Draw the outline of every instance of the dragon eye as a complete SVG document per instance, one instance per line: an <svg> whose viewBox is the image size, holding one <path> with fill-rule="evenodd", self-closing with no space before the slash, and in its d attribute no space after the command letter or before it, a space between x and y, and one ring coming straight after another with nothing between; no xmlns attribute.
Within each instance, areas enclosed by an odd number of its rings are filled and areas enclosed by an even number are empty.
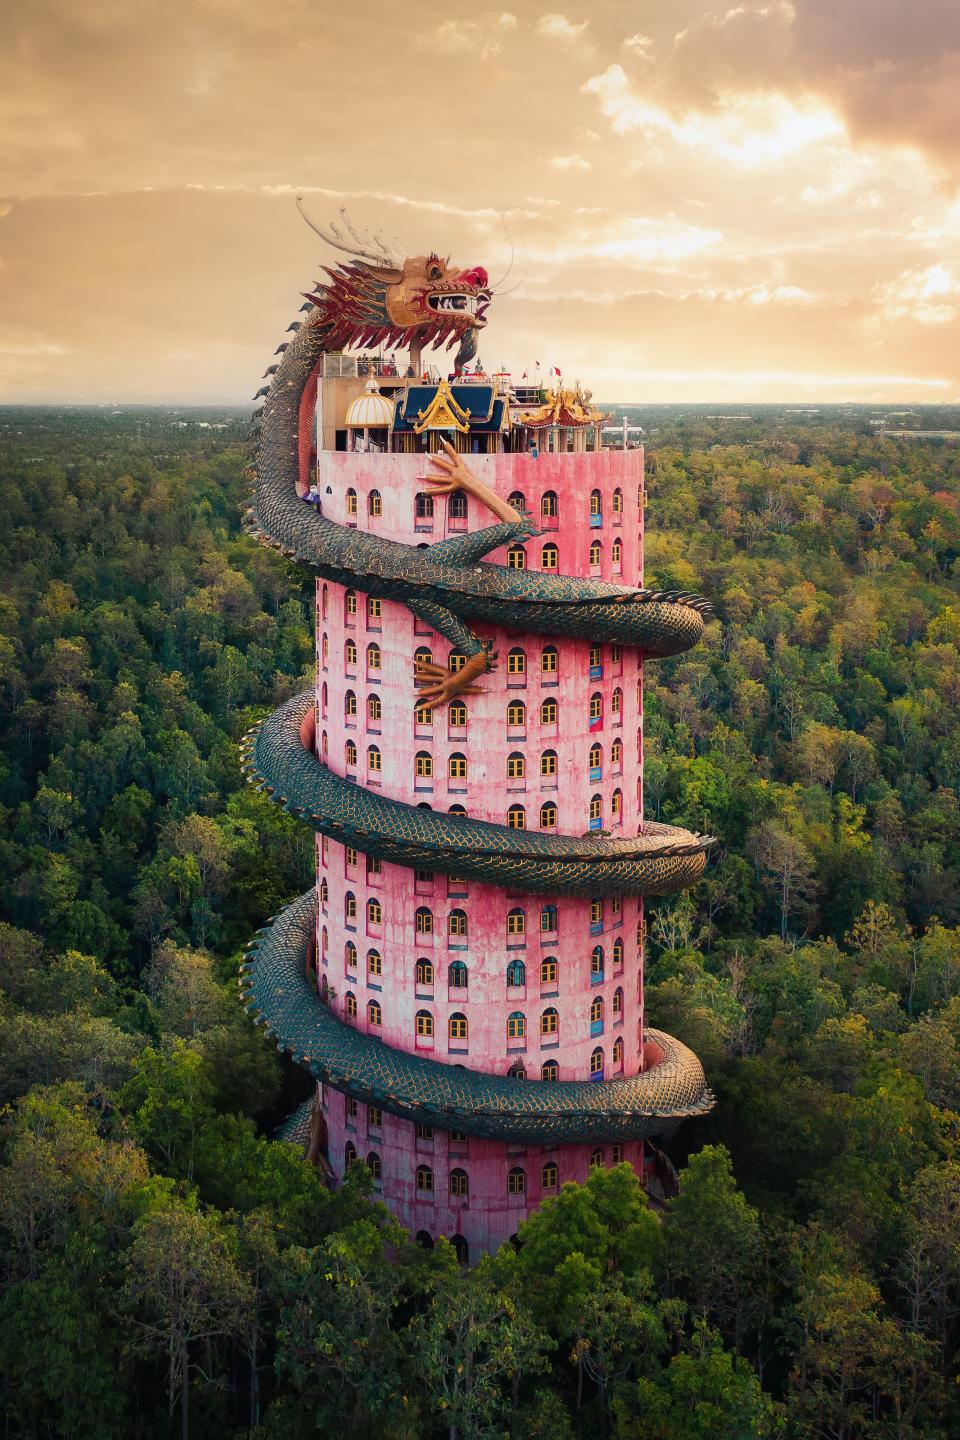
<svg viewBox="0 0 960 1440"><path fill-rule="evenodd" d="M437 280L441 278L442 270L439 264L435 263L428 266L428 278L431 280Z"/></svg>

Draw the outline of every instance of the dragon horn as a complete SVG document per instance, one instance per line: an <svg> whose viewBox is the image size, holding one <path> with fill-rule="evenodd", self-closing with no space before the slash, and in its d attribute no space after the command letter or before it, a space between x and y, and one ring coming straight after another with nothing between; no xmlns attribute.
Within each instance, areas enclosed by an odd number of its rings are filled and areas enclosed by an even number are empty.
<svg viewBox="0 0 960 1440"><path fill-rule="evenodd" d="M340 215L355 244L349 243L336 225L331 223L329 230L325 230L314 223L306 213L302 195L297 195L296 204L300 214L309 227L327 243L344 252L367 260L380 267L386 266L395 267L401 262L400 258L390 250L379 236L363 236L354 227L347 214L345 207L341 207Z"/></svg>

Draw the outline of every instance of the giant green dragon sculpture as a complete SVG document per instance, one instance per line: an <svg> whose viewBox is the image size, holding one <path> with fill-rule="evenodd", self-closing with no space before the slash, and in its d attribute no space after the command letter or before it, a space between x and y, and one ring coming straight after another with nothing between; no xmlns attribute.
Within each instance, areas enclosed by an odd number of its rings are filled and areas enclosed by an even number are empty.
<svg viewBox="0 0 960 1440"><path fill-rule="evenodd" d="M536 534L531 519L500 500L449 449L428 478L441 493L468 490L497 516L500 523L420 549L335 523L309 504L312 416L323 355L349 346L457 344L456 368L474 355L491 294L485 269L458 270L434 255L394 263L380 244L350 245L337 230L323 237L358 258L335 269L307 297L307 319L293 325L294 339L281 347L259 420L252 504L245 525L256 538L329 581L405 605L468 658L462 669L423 665L416 675L420 700L440 704L473 688L496 659L470 626L478 621L522 631L637 647L647 656L671 656L697 643L709 605L701 598L560 575L511 570L483 560L492 550ZM535 1082L480 1075L390 1049L339 1022L304 977L317 912L313 892L291 905L254 944L242 981L248 1003L299 1061L320 1079L396 1114L429 1113L432 1123L501 1139L620 1139L648 1135L711 1104L699 1060L676 1040L657 1035L661 1064L629 1079L607 1082ZM396 802L334 774L314 753L314 694L308 692L287 703L243 738L243 765L250 781L322 834L382 861L445 873L522 892L583 896L668 894L692 884L702 872L712 838L649 822L635 838L575 837L523 831Z"/></svg>

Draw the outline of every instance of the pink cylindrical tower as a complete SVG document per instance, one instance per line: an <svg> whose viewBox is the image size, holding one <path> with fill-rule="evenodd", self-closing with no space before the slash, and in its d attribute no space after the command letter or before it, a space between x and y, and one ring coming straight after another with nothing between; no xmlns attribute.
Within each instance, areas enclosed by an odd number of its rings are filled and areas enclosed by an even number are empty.
<svg viewBox="0 0 960 1440"><path fill-rule="evenodd" d="M394 1048L490 1074L550 1080L608 1080L643 1068L643 901L635 898L527 895L375 860L325 837L318 837L317 985L339 1018ZM413 676L416 657L449 665L452 647L402 605L322 580L317 583L317 756L332 771L407 804L558 834L636 835L643 819L643 659L634 648L476 626L492 642L499 661L476 693L444 707L418 707ZM357 1157L367 1162L386 1204L420 1238L446 1235L464 1255L494 1248L516 1232L524 1216L567 1180L584 1180L591 1164L628 1160L643 1173L644 1141L534 1146L478 1138L385 1113L326 1086L322 1094L329 1163L337 1176ZM607 451L576 454L497 454L469 456L470 468L501 498L530 512L542 532L535 538L489 557L495 564L643 585L643 451ZM425 455L369 455L320 452L317 487L330 520L408 544L430 544L490 522L477 501L432 496Z"/></svg>

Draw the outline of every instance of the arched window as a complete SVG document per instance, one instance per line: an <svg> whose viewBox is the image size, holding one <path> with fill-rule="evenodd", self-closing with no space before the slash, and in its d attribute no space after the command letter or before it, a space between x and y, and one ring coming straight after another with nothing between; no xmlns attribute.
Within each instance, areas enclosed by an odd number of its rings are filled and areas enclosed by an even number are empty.
<svg viewBox="0 0 960 1440"><path fill-rule="evenodd" d="M602 498L601 493L597 488L591 491L589 503L589 511L591 518L596 517L602 517Z"/></svg>
<svg viewBox="0 0 960 1440"><path fill-rule="evenodd" d="M344 708L345 718L348 723L357 716L357 701L355 693L351 690L346 690L344 697Z"/></svg>
<svg viewBox="0 0 960 1440"><path fill-rule="evenodd" d="M415 930L418 935L424 935L433 934L434 927L432 911L427 907L417 907L415 914Z"/></svg>
<svg viewBox="0 0 960 1440"><path fill-rule="evenodd" d="M378 676L381 670L381 659L382 659L380 647L376 642L371 642L367 648L367 668L368 674L372 673Z"/></svg>
<svg viewBox="0 0 960 1440"><path fill-rule="evenodd" d="M524 570L526 567L526 551L524 546L518 544L509 547L507 553L507 567L516 570Z"/></svg>
<svg viewBox="0 0 960 1440"><path fill-rule="evenodd" d="M526 1080L526 1068L522 1060L518 1058L511 1062L507 1072L508 1078L522 1080Z"/></svg>
<svg viewBox="0 0 960 1440"><path fill-rule="evenodd" d="M325 582L322 587L321 596L321 619L328 619L328 612L329 598L328 587Z"/></svg>
<svg viewBox="0 0 960 1440"><path fill-rule="evenodd" d="M521 830L526 828L525 810L523 806L519 804L514 804L509 807L507 814L507 822L509 828Z"/></svg>
<svg viewBox="0 0 960 1440"><path fill-rule="evenodd" d="M463 780L467 779L467 761L466 756L459 752L455 752L450 755L448 759L448 778L452 779Z"/></svg>
<svg viewBox="0 0 960 1440"><path fill-rule="evenodd" d="M603 1151L601 1147L597 1147L591 1151L590 1160L590 1167L595 1168L602 1167L604 1160Z"/></svg>
<svg viewBox="0 0 960 1440"><path fill-rule="evenodd" d="M382 957L379 951L375 949L372 949L367 952L367 970L368 976L378 979L382 974Z"/></svg>
<svg viewBox="0 0 960 1440"><path fill-rule="evenodd" d="M457 1261L462 1266L467 1266L469 1263L469 1244L464 1236L457 1234L452 1237L450 1243L454 1249ZM452 498L459 498L455 496Z"/></svg>
<svg viewBox="0 0 960 1440"><path fill-rule="evenodd" d="M600 567L602 560L602 544L598 539L591 542L589 553L589 565L593 568Z"/></svg>
<svg viewBox="0 0 960 1440"><path fill-rule="evenodd" d="M468 504L466 495L459 492L455 492L449 496L448 503L448 516L450 519L465 520L468 514Z"/></svg>
<svg viewBox="0 0 960 1440"><path fill-rule="evenodd" d="M355 944L352 940L346 942L344 949L345 968L349 971L355 970L357 966L357 960L358 952Z"/></svg>
<svg viewBox="0 0 960 1440"><path fill-rule="evenodd" d="M468 1034L467 1018L465 1014L458 1012L450 1015L448 1022L448 1038L452 1041L466 1041Z"/></svg>
<svg viewBox="0 0 960 1440"><path fill-rule="evenodd" d="M347 768L352 768L356 767L358 759L358 750L356 744L352 739L347 739L345 746L345 764Z"/></svg>
<svg viewBox="0 0 960 1440"><path fill-rule="evenodd" d="M555 675L558 670L558 662L559 656L557 648L553 646L547 646L541 652L541 661L540 666L542 674L551 675Z"/></svg>
<svg viewBox="0 0 960 1440"><path fill-rule="evenodd" d="M611 708L612 714L616 723L622 713L622 690L617 686L613 692L611 699Z"/></svg>
<svg viewBox="0 0 960 1440"><path fill-rule="evenodd" d="M329 892L328 887L328 883L325 877L321 880L319 893L320 897L320 904L325 910L327 905Z"/></svg>
<svg viewBox="0 0 960 1440"><path fill-rule="evenodd" d="M591 1077L598 1077L602 1078L604 1071L604 1053L602 1047L597 1047L591 1052L590 1067Z"/></svg>
<svg viewBox="0 0 960 1440"><path fill-rule="evenodd" d="M551 491L547 491L543 493L541 500L541 517L554 519L558 518L558 498L555 492Z"/></svg>
<svg viewBox="0 0 960 1440"><path fill-rule="evenodd" d="M513 491L508 497L508 503L515 509L521 512L526 512L526 501L524 493L519 491Z"/></svg>
<svg viewBox="0 0 960 1440"><path fill-rule="evenodd" d="M448 918L448 936L452 939L462 940L467 938L468 930L468 920L467 913L461 909L455 909L450 912Z"/></svg>
<svg viewBox="0 0 960 1440"><path fill-rule="evenodd" d="M370 745L367 750L367 765L368 771L379 774L382 770L382 758L380 750L376 745Z"/></svg>
<svg viewBox="0 0 960 1440"><path fill-rule="evenodd" d="M555 957L546 957L541 960L540 967L540 981L541 987L556 987L558 979L558 963Z"/></svg>
<svg viewBox="0 0 960 1440"><path fill-rule="evenodd" d="M542 1167L541 1178L541 1188L544 1190L556 1189L558 1185L558 1166L553 1162L548 1162Z"/></svg>
<svg viewBox="0 0 960 1440"><path fill-rule="evenodd" d="M420 987L432 987L434 983L434 966L432 961L427 958L419 958L416 963L416 984Z"/></svg>
<svg viewBox="0 0 960 1440"><path fill-rule="evenodd" d="M366 608L367 610L367 621L368 627L373 627L380 628L380 622L382 618L382 600L378 597L368 595Z"/></svg>
<svg viewBox="0 0 960 1440"><path fill-rule="evenodd" d="M603 753L601 744L598 742L594 742L590 749L589 756L589 767L591 771L602 771L602 761ZM592 775L591 778L600 778L600 774Z"/></svg>
<svg viewBox="0 0 960 1440"><path fill-rule="evenodd" d="M433 1016L429 1011L421 1010L416 1013L416 1033L419 1037L426 1038L432 1038L434 1034L434 1021Z"/></svg>
<svg viewBox="0 0 960 1440"><path fill-rule="evenodd" d="M548 1007L541 1013L540 1022L540 1032L542 1036L554 1036L558 1033L559 1023L559 1013L555 1007Z"/></svg>
<svg viewBox="0 0 960 1440"><path fill-rule="evenodd" d="M541 566L543 571L557 571L559 567L559 551L557 545L552 542L547 542L542 546L541 553Z"/></svg>
<svg viewBox="0 0 960 1440"><path fill-rule="evenodd" d="M604 951L602 945L596 945L592 951L591 956L591 977L594 982L603 978L605 969L604 958Z"/></svg>
<svg viewBox="0 0 960 1440"><path fill-rule="evenodd" d="M416 1188L418 1192L425 1193L432 1193L434 1188L433 1173L431 1167L424 1165L419 1165L416 1171Z"/></svg>
<svg viewBox="0 0 960 1440"><path fill-rule="evenodd" d="M602 675L603 665L603 654L602 645L594 643L590 645L589 654L589 665L591 677L596 678Z"/></svg>
<svg viewBox="0 0 960 1440"><path fill-rule="evenodd" d="M618 571L622 566L622 542L618 536L613 542L611 552L611 560L613 568Z"/></svg>
<svg viewBox="0 0 960 1440"><path fill-rule="evenodd" d="M508 1172L507 1181L507 1192L511 1195L521 1195L525 1193L526 1189L526 1180L525 1171L520 1167L514 1167Z"/></svg>
<svg viewBox="0 0 960 1440"><path fill-rule="evenodd" d="M433 711L431 706L425 702L419 702L415 708L415 723L420 726L431 726L433 719Z"/></svg>
<svg viewBox="0 0 960 1440"><path fill-rule="evenodd" d="M593 999L590 1012L591 1034L597 1034L602 1033L604 1016L604 1003L602 997L598 995Z"/></svg>
<svg viewBox="0 0 960 1440"><path fill-rule="evenodd" d="M344 898L344 907L345 919L348 924L356 921L357 913L357 905L356 898L353 892L347 891Z"/></svg>
<svg viewBox="0 0 960 1440"><path fill-rule="evenodd" d="M526 674L526 655L524 650L519 647L514 647L508 652L507 663L507 674L515 676Z"/></svg>
<svg viewBox="0 0 960 1440"><path fill-rule="evenodd" d="M414 661L426 664L432 663L433 659L431 650L426 646L419 646L414 653Z"/></svg>
<svg viewBox="0 0 960 1440"><path fill-rule="evenodd" d="M540 917L540 926L541 932L555 932L558 927L558 910L556 905L550 904L542 907Z"/></svg>
<svg viewBox="0 0 960 1440"><path fill-rule="evenodd" d="M327 763L328 753L328 734L325 728L321 735L321 758L324 763Z"/></svg>
<svg viewBox="0 0 960 1440"><path fill-rule="evenodd" d="M595 692L590 696L589 709L589 716L591 728L602 722L603 714L603 698L601 692Z"/></svg>
<svg viewBox="0 0 960 1440"><path fill-rule="evenodd" d="M367 1011L367 1016L368 1024L379 1028L382 1024L382 1008L378 1001L372 999L368 1002Z"/></svg>
<svg viewBox="0 0 960 1440"><path fill-rule="evenodd" d="M525 986L525 964L523 960L515 959L508 964L506 972L506 982L508 987Z"/></svg>
<svg viewBox="0 0 960 1440"><path fill-rule="evenodd" d="M356 669L357 659L357 648L355 643L352 639L348 639L345 643L344 655L345 659L345 666L348 672Z"/></svg>
<svg viewBox="0 0 960 1440"><path fill-rule="evenodd" d="M623 511L623 494L620 487L616 487L613 492L612 499L612 510L615 515L620 515Z"/></svg>
<svg viewBox="0 0 960 1440"><path fill-rule="evenodd" d="M622 1017L623 1012L624 994L622 987L618 986L615 990L612 999L612 1012L615 1020Z"/></svg>
<svg viewBox="0 0 960 1440"><path fill-rule="evenodd" d="M427 1250L432 1250L434 1247L432 1238L428 1232L421 1230L416 1233L415 1240L416 1244Z"/></svg>
<svg viewBox="0 0 960 1440"><path fill-rule="evenodd" d="M613 943L612 952L612 956L613 966L615 970L622 968L624 961L624 943L622 938L618 937Z"/></svg>
<svg viewBox="0 0 960 1440"><path fill-rule="evenodd" d="M611 768L615 773L620 771L622 767L623 744L621 740L618 738L613 741L611 748Z"/></svg>
<svg viewBox="0 0 960 1440"><path fill-rule="evenodd" d="M421 752L416 753L415 760L415 773L418 778L433 778L433 757L427 752Z"/></svg>
<svg viewBox="0 0 960 1440"><path fill-rule="evenodd" d="M540 763L540 772L542 777L552 777L556 776L558 767L558 759L557 752L551 749L542 752Z"/></svg>
<svg viewBox="0 0 960 1440"><path fill-rule="evenodd" d="M450 989L466 989L468 985L468 966L461 960L457 960L450 963L448 967L448 985Z"/></svg>
<svg viewBox="0 0 960 1440"><path fill-rule="evenodd" d="M540 825L541 829L555 829L558 821L558 813L556 805L552 802L546 802L541 806L540 813Z"/></svg>
<svg viewBox="0 0 960 1440"><path fill-rule="evenodd" d="M379 518L382 514L382 498L380 492L374 489L369 492L368 499L368 513L371 518Z"/></svg>
<svg viewBox="0 0 960 1440"><path fill-rule="evenodd" d="M520 700L512 700L508 706L507 711L507 722L508 728L516 729L525 727L526 715L526 708L524 702Z"/></svg>
<svg viewBox="0 0 960 1440"><path fill-rule="evenodd" d="M448 667L451 673L458 673L463 668L467 661L467 657L464 652L457 650L451 650L448 656Z"/></svg>
<svg viewBox="0 0 960 1440"><path fill-rule="evenodd" d="M460 804L454 804L449 807L448 814L452 816L462 817L466 817L467 812L464 806Z"/></svg>
<svg viewBox="0 0 960 1440"><path fill-rule="evenodd" d="M451 729L462 728L466 727L468 719L468 714L466 705L461 701L453 701L448 708L448 725Z"/></svg>
<svg viewBox="0 0 960 1440"><path fill-rule="evenodd" d="M558 722L558 705L556 700L552 699L546 699L541 703L540 712L540 717L541 725L546 726L556 726Z"/></svg>
<svg viewBox="0 0 960 1440"><path fill-rule="evenodd" d="M526 1019L523 1012L511 1012L507 1021L507 1037L512 1040L525 1038L526 1034Z"/></svg>
<svg viewBox="0 0 960 1440"><path fill-rule="evenodd" d="M374 1152L369 1152L367 1159L367 1165L371 1173L372 1178L375 1185L379 1185L382 1181L382 1163L379 1155Z"/></svg>
<svg viewBox="0 0 960 1440"><path fill-rule="evenodd" d="M555 1059L551 1059L544 1062L541 1066L541 1080L548 1082L556 1082L559 1078L559 1064Z"/></svg>
<svg viewBox="0 0 960 1440"><path fill-rule="evenodd" d="M432 494L420 492L415 496L415 520L421 520L432 519L434 512L434 499Z"/></svg>
<svg viewBox="0 0 960 1440"><path fill-rule="evenodd" d="M344 592L344 603L345 623L349 625L354 623L357 613L357 596L355 590L349 589Z"/></svg>
<svg viewBox="0 0 960 1440"><path fill-rule="evenodd" d="M347 1019L352 1020L357 1018L357 1002L355 994L351 991L347 991L344 998L344 1008Z"/></svg>
<svg viewBox="0 0 960 1440"><path fill-rule="evenodd" d="M602 795L596 794L591 797L589 808L590 829L596 829L602 828Z"/></svg>
<svg viewBox="0 0 960 1440"><path fill-rule="evenodd" d="M351 486L346 492L346 511L348 516L355 517L358 512L357 493Z"/></svg>
<svg viewBox="0 0 960 1440"><path fill-rule="evenodd" d="M452 1198L466 1199L469 1192L469 1184L467 1172L461 1168L450 1171L449 1184L449 1192Z"/></svg>
<svg viewBox="0 0 960 1440"><path fill-rule="evenodd" d="M612 1061L613 1069L619 1071L623 1069L623 1061L624 1049L622 1037L618 1037L615 1041L612 1050Z"/></svg>
<svg viewBox="0 0 960 1440"><path fill-rule="evenodd" d="M512 752L508 755L507 762L507 779L523 779L525 776L525 756L520 752Z"/></svg>
<svg viewBox="0 0 960 1440"><path fill-rule="evenodd" d="M367 921L369 926L378 927L382 924L382 908L381 903L377 897L371 897L367 903Z"/></svg>
<svg viewBox="0 0 960 1440"><path fill-rule="evenodd" d="M355 1145L349 1141L345 1144L344 1159L344 1168L349 1169L357 1160L357 1153Z"/></svg>
<svg viewBox="0 0 960 1440"><path fill-rule="evenodd" d="M321 687L321 718L326 718L328 706L328 686L325 680Z"/></svg>
<svg viewBox="0 0 960 1440"><path fill-rule="evenodd" d="M525 935L525 913L522 908L516 907L508 911L507 920L507 934L512 936Z"/></svg>
<svg viewBox="0 0 960 1440"><path fill-rule="evenodd" d="M615 788L611 797L611 817L614 824L620 823L622 819L622 807L623 797L621 788Z"/></svg>

